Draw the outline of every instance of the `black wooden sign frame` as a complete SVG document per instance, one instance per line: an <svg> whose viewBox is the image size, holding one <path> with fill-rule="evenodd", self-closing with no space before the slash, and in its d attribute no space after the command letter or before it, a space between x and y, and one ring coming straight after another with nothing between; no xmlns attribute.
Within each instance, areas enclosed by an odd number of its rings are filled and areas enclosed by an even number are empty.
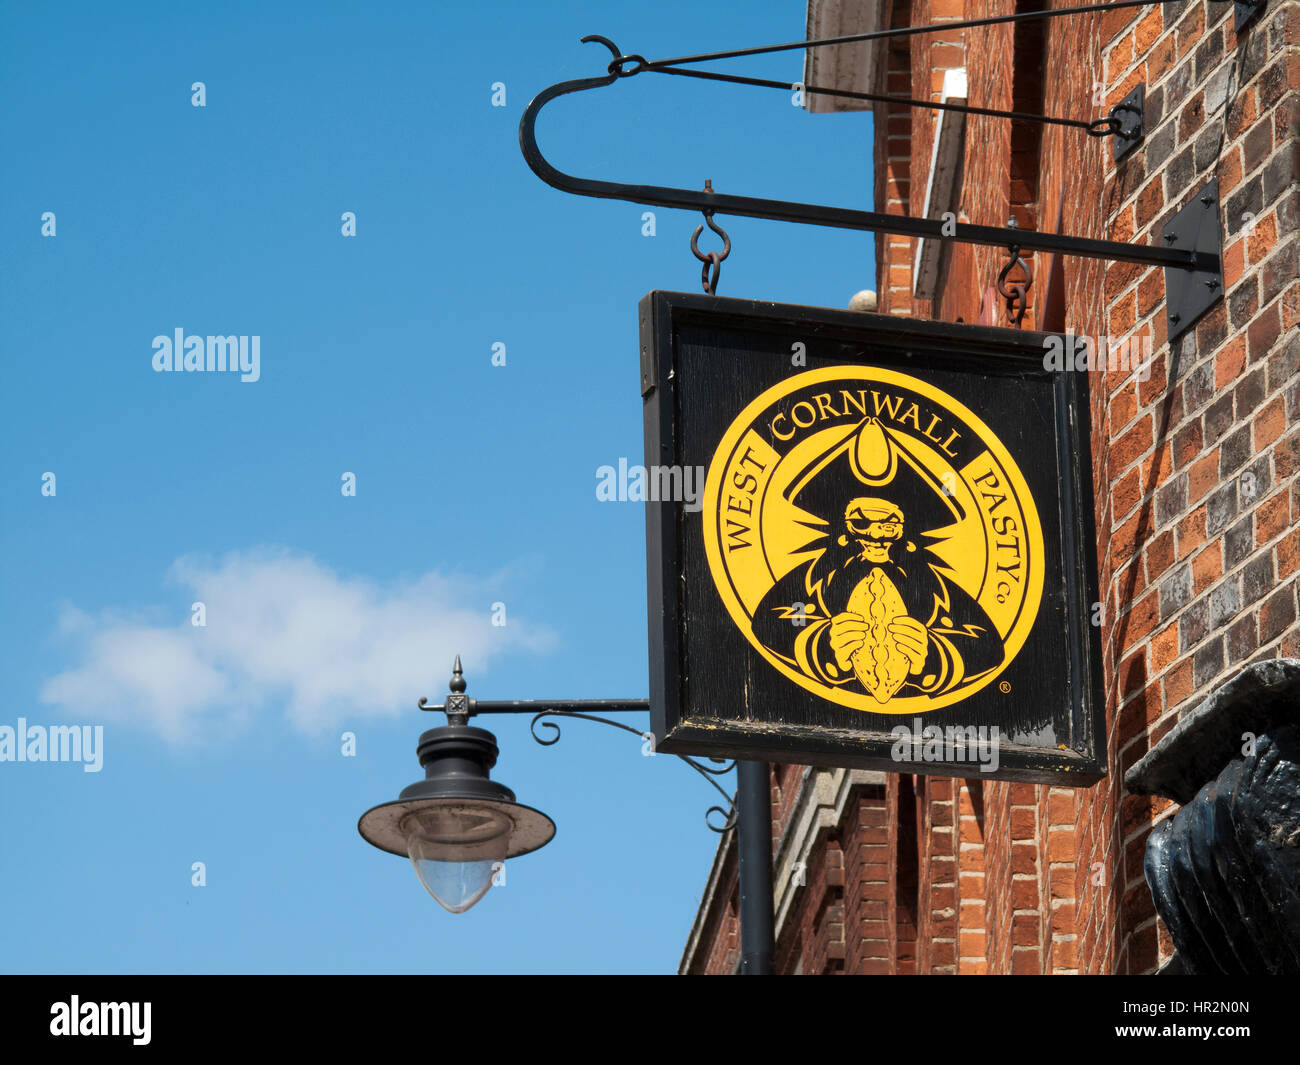
<svg viewBox="0 0 1300 1065"><path fill-rule="evenodd" d="M1049 334L689 294L654 291L639 306L646 470L704 471L744 410L796 373L872 372L914 384L937 380L936 396L971 395L996 415L997 438L1012 440L1035 525L1042 530L1041 597L1028 612L1024 638L997 673L1005 678L928 713L878 712L865 694L857 709L829 701L768 653L738 624L702 546L710 518L697 500L646 501L651 724L657 747L664 752L1086 787L1107 774L1106 755L1086 371L1046 369ZM942 746L942 734L978 726L1000 725L997 758L984 765ZM928 758L920 734L937 725L941 742ZM830 400L802 404L807 411L838 414ZM900 745L897 725L918 734ZM929 440L943 439L932 414ZM955 642L963 627L945 616Z"/></svg>

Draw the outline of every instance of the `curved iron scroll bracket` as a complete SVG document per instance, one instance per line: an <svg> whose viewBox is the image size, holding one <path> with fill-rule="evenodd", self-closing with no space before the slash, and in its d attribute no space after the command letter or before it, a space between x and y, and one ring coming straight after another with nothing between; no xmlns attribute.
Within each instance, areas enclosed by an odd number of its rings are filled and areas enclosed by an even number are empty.
<svg viewBox="0 0 1300 1065"><path fill-rule="evenodd" d="M448 693L442 704L432 705L422 696L417 704L421 711L446 713L449 724L466 725L472 717L485 714L531 714L530 732L537 743L549 747L560 740L560 727L552 721L542 721L548 717L581 719L605 724L653 741L652 735L638 728L589 712L596 709L604 713L649 711L649 700L598 699L551 702L536 700L512 701L485 701L469 697L459 655L456 655ZM736 769L736 762L710 757L715 767L706 766L685 755L675 755L705 779L727 802L727 807L710 807L705 816L706 825L715 832L724 833L737 824L737 801L718 785L714 778ZM715 812L724 818L724 823L718 827L710 819ZM554 733L543 737L538 731L539 722Z"/></svg>
<svg viewBox="0 0 1300 1065"><path fill-rule="evenodd" d="M715 767L708 767L685 755L675 756L697 772L716 790L728 804L726 808L712 806L706 811L705 820L709 829L721 834L735 826L737 819L735 801L713 778L731 771L736 765L735 761L711 760L720 763ZM573 718L596 722L612 726L641 737L646 735L642 730L611 719L576 711L546 709L535 714L530 723L530 730L536 742L544 746L554 745L561 737L560 727L553 721L542 720L549 717ZM725 819L721 826L714 824L710 817L716 813ZM545 736L538 733L539 721L543 728L550 728L553 732Z"/></svg>
<svg viewBox="0 0 1300 1065"><path fill-rule="evenodd" d="M852 209L650 185L638 185L579 177L559 170L544 157L538 145L534 126L544 106L562 96L602 88L649 68L647 61L639 55L624 55L610 39L590 34L581 41L603 44L614 55L605 76L564 81L544 89L529 104L521 117L518 136L522 153L531 170L548 185L571 194L708 213L717 213L831 227L1006 247L1010 242L1030 251L1042 250L1081 257L1164 267L1167 288L1181 289L1203 282L1203 276L1214 275L1218 280L1217 298L1222 299L1221 239L1191 247L1141 245L1029 230L1017 230ZM1192 324L1184 319L1171 330L1171 338Z"/></svg>

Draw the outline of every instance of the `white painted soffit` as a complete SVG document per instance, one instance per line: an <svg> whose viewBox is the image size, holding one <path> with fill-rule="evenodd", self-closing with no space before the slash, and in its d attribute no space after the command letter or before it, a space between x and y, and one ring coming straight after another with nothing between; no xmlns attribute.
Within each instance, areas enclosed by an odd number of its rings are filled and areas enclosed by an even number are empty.
<svg viewBox="0 0 1300 1065"><path fill-rule="evenodd" d="M959 192L957 182L964 150L965 113L939 110L922 213L924 218L938 220L947 212L958 213L959 206L956 202ZM939 273L943 243L943 238L923 237L918 240L913 273L913 292L917 299L933 299L938 289ZM941 97L943 103L967 104L968 94L965 67L945 71Z"/></svg>
<svg viewBox="0 0 1300 1065"><path fill-rule="evenodd" d="M883 84L884 56L884 40L805 49L803 84L849 91L879 93ZM876 0L808 0L807 13L806 40L823 39L877 31L887 27L886 5ZM811 113L822 113L871 110L871 102L804 93L804 106Z"/></svg>

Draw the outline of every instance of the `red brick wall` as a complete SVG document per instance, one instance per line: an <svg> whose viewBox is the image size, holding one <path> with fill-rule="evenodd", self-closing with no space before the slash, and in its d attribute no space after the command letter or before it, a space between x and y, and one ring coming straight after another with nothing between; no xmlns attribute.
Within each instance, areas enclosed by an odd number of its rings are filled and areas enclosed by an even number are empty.
<svg viewBox="0 0 1300 1065"><path fill-rule="evenodd" d="M912 108L880 104L875 107L874 196L875 209L886 213L911 214L913 146L914 125ZM911 290L911 266L914 244L912 239L890 234L876 234L877 290L878 313L911 315L914 311ZM909 96L912 90L910 47L907 38L892 38L886 43L887 67L884 90L888 95ZM911 24L911 3L907 0L894 0L891 28Z"/></svg>
<svg viewBox="0 0 1300 1065"><path fill-rule="evenodd" d="M843 896L845 940L845 972L850 973L876 974L889 972L898 942L898 933L893 916L897 911L893 903L894 885L892 874L896 867L891 855L884 788L876 788L861 793L849 802L839 832L844 854L844 881Z"/></svg>
<svg viewBox="0 0 1300 1065"><path fill-rule="evenodd" d="M891 971L894 955L892 945L897 942L896 908L893 903L897 865L893 858L883 786L855 785L849 792L840 821L831 832L823 830L814 838L803 874L804 884L798 888L790 919L779 929L774 962L778 972L829 973L883 973ZM805 774L802 766L774 766L774 853L795 812L795 801Z"/></svg>
<svg viewBox="0 0 1300 1065"><path fill-rule="evenodd" d="M1142 858L1152 824L1172 809L1167 801L1125 794L1122 774L1203 695L1253 660L1300 656L1297 587L1300 545L1300 0L1276 0L1237 38L1231 4L1200 1L1052 19L1033 32L1009 24L890 42L887 92L938 99L944 69L965 64L971 104L1092 120L1142 82L1146 84L1146 136L1140 148L1116 166L1108 142L1069 128L968 116L958 220L1001 227L1013 216L1026 226L1141 244L1159 243L1162 226L1214 176L1220 184L1227 298L1170 348L1162 270L1039 254L1029 260L1035 281L1023 326L1093 336L1150 336L1155 357L1148 381L1120 371L1091 371L1089 378L1109 776L1089 790L892 775L879 795L864 794L814 848L808 888L796 900L778 957L782 971L969 973L1150 973L1173 953L1143 879ZM989 292L1006 257L1002 249L953 244L935 300L911 295L914 240L877 235L879 311L974 323L989 312ZM921 214L935 122L932 111L881 106L875 116L876 209ZM891 20L895 26L1029 10L1032 0L895 0ZM802 769L779 769L776 839L798 799ZM730 954L713 943L704 969L723 972ZM715 923L720 944L732 933L721 911ZM1054 311L1047 297L1055 276L1062 298ZM1008 325L999 300L988 324Z"/></svg>
<svg viewBox="0 0 1300 1065"><path fill-rule="evenodd" d="M1089 969L1149 970L1172 949L1155 920L1140 863L1151 821L1167 804L1121 795L1118 778L1202 694L1252 660L1300 654L1296 609L1299 431L1295 427L1300 376L1300 282L1297 278L1297 120L1300 116L1300 3L1274 1L1238 41L1229 5L1203 3L1109 16L1103 34L1108 100L1116 100L1145 80L1149 113L1145 148L1108 174L1105 203L1109 234L1152 243L1165 223L1212 177L1218 177L1224 224L1227 298L1171 349L1168 344L1161 272L1114 264L1105 277L1106 321L1112 334L1132 328L1152 334L1159 357L1149 382L1107 373L1094 399L1094 467L1110 490L1097 506L1106 612L1106 675L1111 681L1111 744L1116 759L1107 808L1093 814L1112 818L1110 839L1091 841L1114 878L1106 898L1120 907L1119 929L1110 943L1102 933L1083 942Z"/></svg>

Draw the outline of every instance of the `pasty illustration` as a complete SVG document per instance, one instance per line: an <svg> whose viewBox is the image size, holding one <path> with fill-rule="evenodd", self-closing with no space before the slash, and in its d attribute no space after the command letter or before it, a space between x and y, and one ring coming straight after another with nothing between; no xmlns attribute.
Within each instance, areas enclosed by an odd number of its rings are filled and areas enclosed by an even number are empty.
<svg viewBox="0 0 1300 1065"><path fill-rule="evenodd" d="M850 663L858 680L879 703L886 703L908 679L909 661L888 627L894 619L907 614L904 602L895 584L881 568L874 566L867 576L855 587L848 600L846 611L862 616L867 624L864 643L851 655Z"/></svg>

